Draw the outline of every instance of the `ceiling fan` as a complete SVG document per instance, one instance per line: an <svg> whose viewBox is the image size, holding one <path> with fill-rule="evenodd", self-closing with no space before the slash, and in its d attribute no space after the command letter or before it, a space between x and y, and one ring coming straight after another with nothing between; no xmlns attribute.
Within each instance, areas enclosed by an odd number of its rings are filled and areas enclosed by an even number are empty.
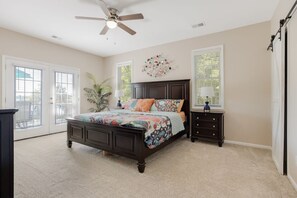
<svg viewBox="0 0 297 198"><path fill-rule="evenodd" d="M121 22L121 21L132 20L144 19L143 15L140 13L128 15L120 16L118 16L118 10L114 8L107 7L107 5L101 0L100 0L96 2L98 2L101 8L105 14L106 16L106 18L89 17L83 16L75 16L76 19L96 20L101 21L106 21L106 23L104 27L100 33L100 35L105 35L109 29L113 29L117 27L117 26L122 29L128 33L135 36L136 32Z"/></svg>

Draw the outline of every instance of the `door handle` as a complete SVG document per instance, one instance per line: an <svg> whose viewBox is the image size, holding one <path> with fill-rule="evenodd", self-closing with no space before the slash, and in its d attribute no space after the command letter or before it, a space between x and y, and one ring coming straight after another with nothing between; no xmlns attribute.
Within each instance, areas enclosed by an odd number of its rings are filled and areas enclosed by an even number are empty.
<svg viewBox="0 0 297 198"><path fill-rule="evenodd" d="M53 104L53 97L50 97L50 102L48 103Z"/></svg>

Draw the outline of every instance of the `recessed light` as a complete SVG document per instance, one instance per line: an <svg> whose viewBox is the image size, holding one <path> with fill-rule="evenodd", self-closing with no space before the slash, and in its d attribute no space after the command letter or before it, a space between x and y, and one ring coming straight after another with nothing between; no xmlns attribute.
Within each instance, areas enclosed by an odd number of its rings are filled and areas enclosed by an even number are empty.
<svg viewBox="0 0 297 198"><path fill-rule="evenodd" d="M196 28L205 26L205 23L203 22L200 23L192 25L192 28Z"/></svg>

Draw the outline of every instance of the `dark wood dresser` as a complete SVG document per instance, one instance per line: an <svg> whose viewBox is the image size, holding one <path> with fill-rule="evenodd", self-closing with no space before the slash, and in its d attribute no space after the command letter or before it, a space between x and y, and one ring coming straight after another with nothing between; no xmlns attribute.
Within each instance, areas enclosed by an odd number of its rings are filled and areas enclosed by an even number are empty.
<svg viewBox="0 0 297 198"><path fill-rule="evenodd" d="M0 173L0 197L3 198L12 198L14 195L13 187L14 183L14 174L13 176L14 168L14 153L13 132L14 126L13 117L14 113L18 111L17 109L0 109L0 164L1 168Z"/></svg>
<svg viewBox="0 0 297 198"><path fill-rule="evenodd" d="M224 141L224 112L222 111L216 111L206 112L208 113L201 111L191 111L191 142L195 142L196 139L200 140L204 140L216 142L218 143L219 147L222 147L222 145Z"/></svg>

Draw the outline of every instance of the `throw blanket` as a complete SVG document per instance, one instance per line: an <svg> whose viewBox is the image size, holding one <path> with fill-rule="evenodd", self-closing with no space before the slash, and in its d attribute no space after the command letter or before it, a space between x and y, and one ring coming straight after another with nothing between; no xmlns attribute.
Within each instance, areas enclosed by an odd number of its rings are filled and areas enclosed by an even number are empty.
<svg viewBox="0 0 297 198"><path fill-rule="evenodd" d="M90 113L82 114L75 116L75 119L82 121L107 125L129 127L142 128L146 129L145 138L145 142L148 148L152 149L156 147L162 143L167 140L172 136L180 131L184 130L184 126L180 117L177 113L169 112L154 112L150 113L138 112L132 112L128 110L116 110L114 111L102 112L94 113Z"/></svg>

